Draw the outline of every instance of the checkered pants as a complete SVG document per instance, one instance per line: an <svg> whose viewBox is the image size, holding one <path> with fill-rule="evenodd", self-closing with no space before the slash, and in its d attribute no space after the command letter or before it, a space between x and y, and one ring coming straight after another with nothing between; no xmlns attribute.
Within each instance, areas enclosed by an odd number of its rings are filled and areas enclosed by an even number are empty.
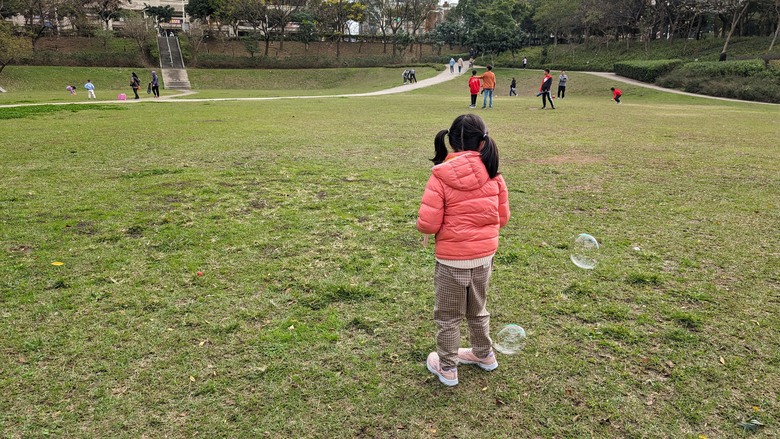
<svg viewBox="0 0 780 439"><path fill-rule="evenodd" d="M450 369L458 366L457 353L460 346L460 323L465 315L469 329L469 338L474 354L481 358L489 354L492 345L492 341L489 334L489 321L490 315L485 308L486 302L486 294L493 267L492 262L486 267L482 266L471 269L459 269L442 264L437 261L434 275L435 297L434 320L437 326L437 350L443 369Z"/></svg>

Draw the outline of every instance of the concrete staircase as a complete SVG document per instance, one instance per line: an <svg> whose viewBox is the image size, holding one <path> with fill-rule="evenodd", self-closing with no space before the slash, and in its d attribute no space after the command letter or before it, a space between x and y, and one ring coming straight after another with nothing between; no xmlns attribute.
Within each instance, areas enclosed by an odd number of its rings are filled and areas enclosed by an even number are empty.
<svg viewBox="0 0 780 439"><path fill-rule="evenodd" d="M160 62L163 84L164 89L183 90L190 90L191 86L188 77L183 61L183 59L177 37L158 36L157 40L160 56Z"/></svg>

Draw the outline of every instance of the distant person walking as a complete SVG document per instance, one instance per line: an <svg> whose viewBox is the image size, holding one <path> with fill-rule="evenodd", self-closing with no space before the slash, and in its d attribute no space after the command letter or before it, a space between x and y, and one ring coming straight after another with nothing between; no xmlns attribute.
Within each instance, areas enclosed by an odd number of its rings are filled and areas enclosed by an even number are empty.
<svg viewBox="0 0 780 439"><path fill-rule="evenodd" d="M88 95L88 99L96 99L96 96L94 91L95 89L94 84L88 79L84 86L84 87L87 91Z"/></svg>
<svg viewBox="0 0 780 439"><path fill-rule="evenodd" d="M415 70L413 68L409 70L409 83L417 83L416 74Z"/></svg>
<svg viewBox="0 0 780 439"><path fill-rule="evenodd" d="M557 93L557 97L561 99L565 99L565 93L568 77L565 72L566 71L561 71L561 73L559 76L559 80Z"/></svg>
<svg viewBox="0 0 780 439"><path fill-rule="evenodd" d="M614 87L613 86L610 90L613 92L613 96L612 100L616 102L616 104L620 104L621 102L620 100L622 96L622 92L621 90Z"/></svg>
<svg viewBox="0 0 780 439"><path fill-rule="evenodd" d="M540 88L540 92L542 99L542 109L545 109L548 100L552 109L555 109L552 98L551 91L550 91L553 80L549 69L544 69L545 74Z"/></svg>
<svg viewBox="0 0 780 439"><path fill-rule="evenodd" d="M513 77L511 82L509 92L509 96L517 96L516 87L516 79Z"/></svg>
<svg viewBox="0 0 780 439"><path fill-rule="evenodd" d="M130 84L133 91L135 95L135 99L140 99L140 97L138 93L139 87L140 89L141 83L140 78L137 76L135 72L132 72L131 77L131 82Z"/></svg>
<svg viewBox="0 0 780 439"><path fill-rule="evenodd" d="M527 66L527 58L525 57L523 57L522 62L522 67L524 70Z"/></svg>
<svg viewBox="0 0 780 439"><path fill-rule="evenodd" d="M493 103L493 93L496 83L496 79L495 75L492 71L492 65L488 65L487 70L484 74L477 77L482 80L483 96L484 94L482 109L485 109L488 104L488 98L489 100L489 108L492 109Z"/></svg>
<svg viewBox="0 0 780 439"><path fill-rule="evenodd" d="M450 72L452 74L454 74L454 67L456 63L455 59L453 58L451 58L449 62Z"/></svg>
<svg viewBox="0 0 780 439"><path fill-rule="evenodd" d="M152 71L151 74L152 79L151 82L151 89L154 94L155 99L160 97L159 90L159 79L157 74L156 71Z"/></svg>
<svg viewBox="0 0 780 439"><path fill-rule="evenodd" d="M480 90L481 83L480 79L476 76L477 74L477 70L472 70L472 75L469 80L468 84L469 84L470 93L471 97L471 103L469 107L473 109L476 108L476 100Z"/></svg>
<svg viewBox="0 0 780 439"><path fill-rule="evenodd" d="M462 57L459 57L457 61L458 69L458 74L461 74L464 64Z"/></svg>
<svg viewBox="0 0 780 439"><path fill-rule="evenodd" d="M406 85L408 81L409 77L409 71L406 69L405 69L402 74L403 82L404 85Z"/></svg>

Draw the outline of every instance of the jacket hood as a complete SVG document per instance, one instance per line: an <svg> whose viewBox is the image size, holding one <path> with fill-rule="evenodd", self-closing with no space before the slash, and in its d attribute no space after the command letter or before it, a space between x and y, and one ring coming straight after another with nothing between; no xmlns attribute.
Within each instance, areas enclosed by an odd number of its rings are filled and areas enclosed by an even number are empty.
<svg viewBox="0 0 780 439"><path fill-rule="evenodd" d="M475 151L463 151L449 154L444 162L434 167L432 171L444 184L457 190L465 191L469 191L477 189L481 187L490 179L487 171L481 159L480 153Z"/></svg>

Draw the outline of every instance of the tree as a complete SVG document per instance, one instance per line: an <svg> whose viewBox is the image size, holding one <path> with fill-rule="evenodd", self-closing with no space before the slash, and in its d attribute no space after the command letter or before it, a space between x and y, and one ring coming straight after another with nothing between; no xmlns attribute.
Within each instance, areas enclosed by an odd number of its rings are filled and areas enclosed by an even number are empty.
<svg viewBox="0 0 780 439"><path fill-rule="evenodd" d="M252 27L254 35L258 35L262 33L265 43L264 55L268 57L270 41L270 24L268 18L268 6L265 0L230 0L228 4L228 8L235 17Z"/></svg>
<svg viewBox="0 0 780 439"><path fill-rule="evenodd" d="M207 28L211 30L211 19L216 16L218 12L225 8L225 0L189 0L184 9L187 14L192 18L207 24Z"/></svg>
<svg viewBox="0 0 780 439"><path fill-rule="evenodd" d="M53 29L56 25L57 10L60 5L60 0L20 0L21 11L25 18L25 26L27 30L27 36L31 39L32 51L36 50L37 43L44 33Z"/></svg>
<svg viewBox="0 0 780 439"><path fill-rule="evenodd" d="M278 29L281 37L280 40L279 49L283 50L283 45L285 33L285 29L288 23L292 21L292 16L305 6L307 0L268 0L269 4L269 19L272 28Z"/></svg>
<svg viewBox="0 0 780 439"><path fill-rule="evenodd" d="M0 0L0 19L10 18L16 15L23 13L23 8L19 0Z"/></svg>
<svg viewBox="0 0 780 439"><path fill-rule="evenodd" d="M13 36L13 26L9 23L4 21L0 21L0 73L2 72L6 65L30 53L32 49L30 41L22 37Z"/></svg>
<svg viewBox="0 0 780 439"><path fill-rule="evenodd" d="M317 38L317 25L315 15L309 11L298 11L291 19L299 24L297 35L298 40L304 43L305 52L308 52L309 47L309 43L315 41Z"/></svg>
<svg viewBox="0 0 780 439"><path fill-rule="evenodd" d="M335 35L336 39L337 58L340 57L340 43L344 35L349 21L354 21L358 22L362 21L364 16L366 7L362 3L345 0L325 0L320 3L318 10L319 21L331 32Z"/></svg>
<svg viewBox="0 0 780 439"><path fill-rule="evenodd" d="M520 24L528 12L524 9L514 0L463 0L457 5L456 10L464 24L464 43L484 54L488 54L492 57L506 51L516 51L521 46L524 33L521 28Z"/></svg>
<svg viewBox="0 0 780 439"><path fill-rule="evenodd" d="M164 6L150 6L144 2L144 10L148 16L154 18L157 23L167 23L171 21L175 12L174 8L168 5Z"/></svg>
<svg viewBox="0 0 780 439"><path fill-rule="evenodd" d="M123 11L124 23L124 32L135 41L143 57L147 56L149 42L155 38L155 33L153 30L153 26L152 19L137 11L127 11Z"/></svg>
<svg viewBox="0 0 780 439"><path fill-rule="evenodd" d="M95 0L88 3L87 9L101 19L105 25L104 29L109 30L111 29L110 24L112 20L116 20L119 18L122 4L121 0Z"/></svg>
<svg viewBox="0 0 780 439"><path fill-rule="evenodd" d="M579 0L547 0L539 2L532 17L539 28L543 29L553 35L553 44L557 45L560 34L570 34L578 24L577 20L576 12L579 8Z"/></svg>

